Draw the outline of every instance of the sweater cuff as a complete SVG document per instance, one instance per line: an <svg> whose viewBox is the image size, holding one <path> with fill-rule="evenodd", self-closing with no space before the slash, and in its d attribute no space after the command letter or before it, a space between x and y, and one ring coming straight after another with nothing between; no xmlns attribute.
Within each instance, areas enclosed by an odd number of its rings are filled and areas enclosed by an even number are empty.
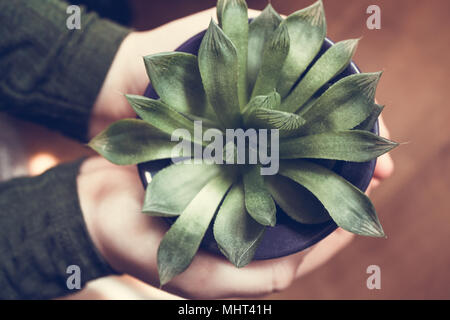
<svg viewBox="0 0 450 320"><path fill-rule="evenodd" d="M73 36L73 38L64 49L63 53L59 58L58 64L64 67L64 81L71 92L70 98L72 105L67 106L78 114L73 117L65 119L64 127L69 128L69 132L64 132L83 142L87 142L88 130L92 109L98 95L111 65L121 43L131 30L105 19L99 19L96 15L91 13L84 21L82 32L82 36ZM66 130L62 127L62 131Z"/></svg>
<svg viewBox="0 0 450 320"><path fill-rule="evenodd" d="M108 20L99 18L97 14L81 9L80 17L81 21L80 29L69 30L66 23L69 16L66 12L68 5L66 1L50 0L46 1L36 0L17 0L13 1L0 1L0 23L2 27L0 45L0 109L26 120L30 120L61 132L66 135L85 142L87 138L90 114L105 78L120 45L130 30Z"/></svg>
<svg viewBox="0 0 450 320"><path fill-rule="evenodd" d="M82 159L74 163L61 165L50 170L38 177L15 179L0 185L0 217L2 224L0 228L0 298L7 299L45 299L58 297L77 292L77 271L81 275L79 283L83 287L88 281L115 273L96 249L88 233L78 199L76 179Z"/></svg>

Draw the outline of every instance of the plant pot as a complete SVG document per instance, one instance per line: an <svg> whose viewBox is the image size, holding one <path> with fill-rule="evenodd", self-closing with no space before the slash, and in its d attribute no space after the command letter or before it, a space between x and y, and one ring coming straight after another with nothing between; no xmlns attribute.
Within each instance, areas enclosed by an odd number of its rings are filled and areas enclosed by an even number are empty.
<svg viewBox="0 0 450 320"><path fill-rule="evenodd" d="M269 259L276 258L292 254L303 250L315 244L326 237L336 229L337 225L332 221L320 224L311 225L301 224L288 217L281 208L277 207L277 225L274 227L268 227L260 244L254 256L255 260ZM333 171L340 175L364 192L367 189L374 172L376 160L363 163L358 163L338 161L334 166ZM171 163L170 159L165 160L160 160L139 164L138 169L140 177L145 188L153 175ZM175 50L185 52L197 55L205 30L188 40ZM213 237L212 227L210 226L202 242L202 248L214 253L221 254ZM356 65L352 62L340 75L332 81L336 81L343 77L360 72ZM144 95L157 100L158 96L150 84ZM334 43L326 37L318 57L330 47ZM378 134L378 121L371 132ZM176 219L164 219L169 223L173 223Z"/></svg>

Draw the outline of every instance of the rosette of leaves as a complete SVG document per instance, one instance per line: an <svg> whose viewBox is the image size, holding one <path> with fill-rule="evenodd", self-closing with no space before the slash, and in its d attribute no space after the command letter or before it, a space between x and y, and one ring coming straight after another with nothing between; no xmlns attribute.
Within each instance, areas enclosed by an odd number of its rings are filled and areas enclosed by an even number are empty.
<svg viewBox="0 0 450 320"><path fill-rule="evenodd" d="M279 129L279 145L280 167L278 174L271 176L261 176L260 165L226 165L206 163L173 164L155 174L148 186L142 212L151 216L178 217L160 243L158 253L158 270L162 286L188 267L197 252L206 231L212 222L214 237L221 251L235 266L242 267L250 262L265 230L276 224L277 204L297 223L318 224L332 219L343 229L359 235L382 237L384 233L371 202L364 193L330 169L335 161L366 162L393 149L397 144L369 132L383 108L374 102L375 91L381 73L359 73L332 82L349 64L359 41L355 39L338 42L316 59L326 36L326 24L322 1L318 2L283 19L269 4L263 12L249 24L246 3L242 0L219 0L217 4L218 24L211 22L202 40L197 56L179 52L162 53L144 57L147 73L160 99L156 100L134 95L125 96L141 119L125 119L114 123L90 142L90 146L111 162L120 165L131 165L154 160L171 158L177 142L171 141L171 134L177 129L186 129L193 143L206 148L205 141L197 141L193 132L195 120L203 120L203 125L223 132L228 128L260 128Z"/></svg>

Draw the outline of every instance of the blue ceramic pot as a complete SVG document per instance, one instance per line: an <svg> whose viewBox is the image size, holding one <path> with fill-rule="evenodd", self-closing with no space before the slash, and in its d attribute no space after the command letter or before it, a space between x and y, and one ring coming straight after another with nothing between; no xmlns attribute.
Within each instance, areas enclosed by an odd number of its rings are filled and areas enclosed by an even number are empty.
<svg viewBox="0 0 450 320"><path fill-rule="evenodd" d="M254 258L256 260L269 259L276 258L292 254L303 250L315 244L329 235L338 227L333 221L320 224L311 225L301 224L289 218L283 210L278 207L277 214L277 225L274 227L268 227L260 244L256 251ZM364 192L367 189L374 172L376 160L363 163L358 163L338 161L333 170ZM138 167L139 174L145 188L148 183L147 177L156 174L158 171L171 164L171 159L167 160L160 160L139 164ZM197 55L205 30L188 40L175 50L185 52ZM202 248L211 252L221 254L214 239L212 229L210 226L202 242ZM334 82L346 76L360 72L356 65L352 62L337 78L333 80ZM334 43L326 37L322 48L316 59L328 49ZM150 84L144 95L157 100L158 96ZM371 132L378 134L378 121ZM165 219L169 224L174 222L174 219Z"/></svg>

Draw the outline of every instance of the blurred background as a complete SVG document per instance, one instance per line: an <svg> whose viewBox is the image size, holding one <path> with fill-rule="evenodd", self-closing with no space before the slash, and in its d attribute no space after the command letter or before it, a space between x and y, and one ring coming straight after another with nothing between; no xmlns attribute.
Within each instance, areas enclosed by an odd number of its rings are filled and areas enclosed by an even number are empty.
<svg viewBox="0 0 450 320"><path fill-rule="evenodd" d="M378 102L386 106L383 114L393 140L404 143L392 153L396 168L394 176L385 182L371 195L388 238L378 239L359 237L328 263L299 280L286 290L266 297L272 299L450 299L450 164L450 106L447 98L450 76L450 0L421 0L324 0L328 26L328 37L335 41L363 36L354 60L363 72L384 71L377 93ZM1 141L13 141L15 158L0 157L1 165L12 165L16 173L38 174L59 162L71 160L90 153L86 148L53 132L35 125L0 115ZM104 8L104 16L116 17L140 30L148 30L178 18L215 6L216 0L168 0L162 1L130 0L121 15L107 10L107 1L89 1L90 5ZM154 289L128 277L97 280L76 297L113 298L145 298ZM282 14L288 14L311 4L313 0L271 0L272 5ZM374 3L381 8L381 30L368 30L366 8ZM381 290L368 290L366 284L368 265L378 265L381 269ZM248 0L249 8L263 10L268 0ZM0 148L1 157L7 147L4 143ZM129 16L123 15L128 9Z"/></svg>

